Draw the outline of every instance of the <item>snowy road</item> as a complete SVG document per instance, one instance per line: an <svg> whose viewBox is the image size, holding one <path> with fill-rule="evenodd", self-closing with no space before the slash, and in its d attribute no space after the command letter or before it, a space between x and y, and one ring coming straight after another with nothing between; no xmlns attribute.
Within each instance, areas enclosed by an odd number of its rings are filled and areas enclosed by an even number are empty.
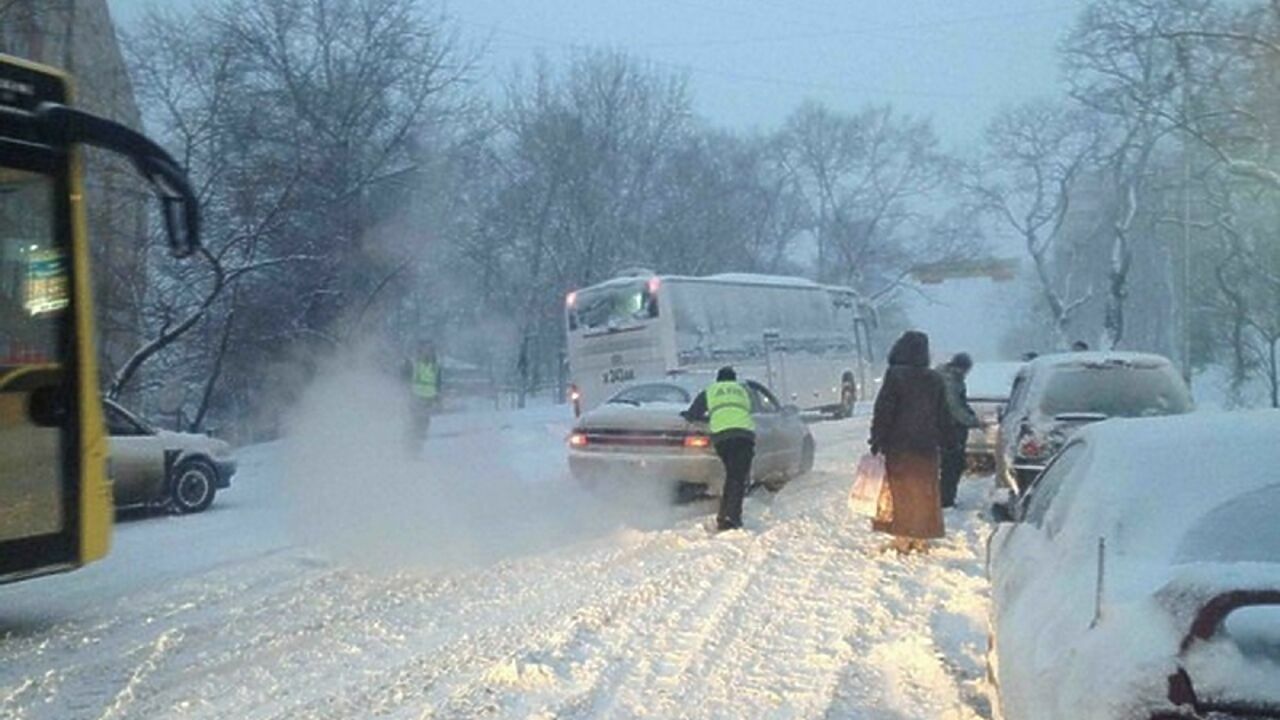
<svg viewBox="0 0 1280 720"><path fill-rule="evenodd" d="M851 465L866 435L865 419L813 425L819 449L817 471L772 497L755 495L747 503L748 532L708 538L691 510L661 526L562 534L548 547L460 570L369 572L292 537L286 495L278 485L280 447L246 450L236 487L203 517L146 517L121 524L111 558L85 571L0 589L0 718L302 718L843 717L891 720L989 717L982 665L986 594L980 558L986 527L979 515L986 483L965 483L959 509L948 513L950 536L929 558L902 560L875 552L880 540L847 515L844 499ZM427 453L462 454L489 423L442 425ZM516 445L559 435L561 419L542 410L524 430L505 426ZM543 469L556 466L543 451Z"/></svg>

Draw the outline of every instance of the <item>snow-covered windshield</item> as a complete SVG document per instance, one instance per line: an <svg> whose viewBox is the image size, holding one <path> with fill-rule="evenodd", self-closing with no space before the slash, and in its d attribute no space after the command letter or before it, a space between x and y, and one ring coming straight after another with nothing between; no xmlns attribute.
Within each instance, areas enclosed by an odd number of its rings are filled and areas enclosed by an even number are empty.
<svg viewBox="0 0 1280 720"><path fill-rule="evenodd" d="M586 330L633 325L637 322L658 317L659 308L656 295L650 292L648 282L641 280L632 283L585 290L576 294L568 310L569 328Z"/></svg>
<svg viewBox="0 0 1280 720"><path fill-rule="evenodd" d="M687 390L675 385L663 383L638 385L624 390L613 397L607 402L621 404L642 405L655 403L674 404L686 404L692 401L691 395Z"/></svg>
<svg viewBox="0 0 1280 720"><path fill-rule="evenodd" d="M1235 498L1215 508L1204 516L1182 539L1175 555L1175 563L1203 562L1245 562L1280 563L1280 488L1277 484Z"/></svg>
<svg viewBox="0 0 1280 720"><path fill-rule="evenodd" d="M1170 415L1188 412L1192 409L1191 399L1185 387L1174 371L1166 366L1142 366L1122 364L1066 366L1055 369L1048 381L1040 402L1040 411L1049 416L1073 413L1101 414L1110 417L1141 417Z"/></svg>

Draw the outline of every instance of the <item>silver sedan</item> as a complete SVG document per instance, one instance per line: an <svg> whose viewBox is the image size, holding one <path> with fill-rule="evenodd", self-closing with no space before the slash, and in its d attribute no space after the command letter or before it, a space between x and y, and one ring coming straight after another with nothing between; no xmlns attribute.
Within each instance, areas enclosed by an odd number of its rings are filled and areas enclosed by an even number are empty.
<svg viewBox="0 0 1280 720"><path fill-rule="evenodd" d="M625 483L635 480L670 483L680 500L722 493L725 473L710 441L707 424L687 422L680 414L712 379L708 375L675 375L659 380L638 382L625 387L600 406L580 417L568 438L568 456L571 473L587 486L607 482ZM762 384L748 379L744 384L751 393L756 431L756 453L752 468L752 483L775 491L791 479L813 468L814 440L795 407L781 405L774 394Z"/></svg>

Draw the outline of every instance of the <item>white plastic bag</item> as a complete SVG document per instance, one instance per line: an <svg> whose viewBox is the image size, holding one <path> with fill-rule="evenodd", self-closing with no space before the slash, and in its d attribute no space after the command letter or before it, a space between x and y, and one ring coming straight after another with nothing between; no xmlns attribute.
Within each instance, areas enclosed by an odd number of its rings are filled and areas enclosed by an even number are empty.
<svg viewBox="0 0 1280 720"><path fill-rule="evenodd" d="M849 497L850 509L854 514L881 520L888 521L885 517L887 508L882 506L884 496L887 490L885 480L886 473L884 456L869 453L862 456L858 464L856 476Z"/></svg>

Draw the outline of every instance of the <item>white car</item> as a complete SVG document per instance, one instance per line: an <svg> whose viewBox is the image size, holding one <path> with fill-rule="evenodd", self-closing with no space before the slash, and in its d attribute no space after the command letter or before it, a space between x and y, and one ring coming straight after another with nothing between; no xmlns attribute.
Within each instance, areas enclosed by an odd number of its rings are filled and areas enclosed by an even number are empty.
<svg viewBox="0 0 1280 720"><path fill-rule="evenodd" d="M1002 521L989 542L988 569L992 584L990 672L997 686L1005 720L1140 720L1280 718L1280 473L1280 411L1110 421L1093 425L1076 434L1009 512L996 512Z"/></svg>
<svg viewBox="0 0 1280 720"><path fill-rule="evenodd" d="M1025 363L1019 362L989 362L975 364L966 378L967 395L969 403L982 423L981 427L970 429L966 451L968 465L971 470L987 473L994 471L998 434L999 418L1009 400L1014 380Z"/></svg>
<svg viewBox="0 0 1280 720"><path fill-rule="evenodd" d="M649 482L670 482L680 500L722 493L725 471L710 442L706 423L689 423L680 414L712 379L708 374L677 374L665 379L633 383L614 394L603 404L581 416L568 438L570 469L574 476L587 485L640 478ZM774 491L791 478L808 472L814 464L814 440L795 406L782 406L770 390L758 382L747 380L743 383L751 393L756 431L756 446L752 469L752 481Z"/></svg>
<svg viewBox="0 0 1280 720"><path fill-rule="evenodd" d="M1045 465L1079 428L1109 418L1142 418L1189 413L1194 409L1190 391L1170 360L1158 354L1114 352L1079 352L1042 356L1026 364L1018 373L998 428L995 464L998 485L1021 493L1043 469Z"/></svg>
<svg viewBox="0 0 1280 720"><path fill-rule="evenodd" d="M104 400L104 413L109 436L109 466L116 506L166 505L181 513L201 512L211 505L217 492L228 488L236 467L229 443L203 434L172 432L158 429L111 400Z"/></svg>

